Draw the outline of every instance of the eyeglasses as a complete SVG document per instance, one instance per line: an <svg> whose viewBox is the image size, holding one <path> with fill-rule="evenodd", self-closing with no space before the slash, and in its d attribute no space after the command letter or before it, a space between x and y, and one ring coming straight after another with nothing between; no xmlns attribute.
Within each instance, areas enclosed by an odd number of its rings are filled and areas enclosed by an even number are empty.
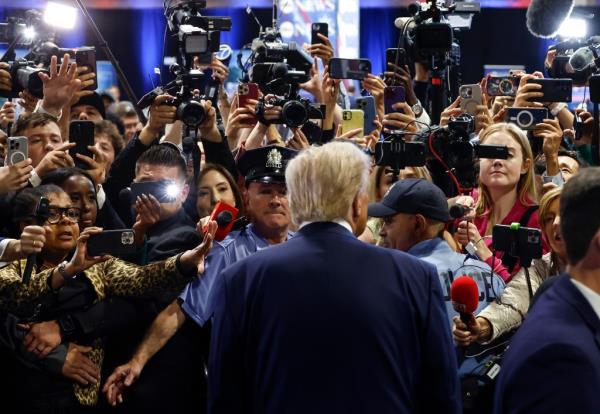
<svg viewBox="0 0 600 414"><path fill-rule="evenodd" d="M79 208L72 207L64 208L54 207L50 207L48 211L49 214L46 221L50 224L55 224L59 223L62 217L64 217L68 220L75 223L79 221L81 213Z"/></svg>

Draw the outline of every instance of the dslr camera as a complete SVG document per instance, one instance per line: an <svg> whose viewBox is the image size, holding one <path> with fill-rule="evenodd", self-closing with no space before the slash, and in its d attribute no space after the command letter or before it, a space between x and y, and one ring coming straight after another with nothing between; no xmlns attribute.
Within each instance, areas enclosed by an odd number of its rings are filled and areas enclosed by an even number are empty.
<svg viewBox="0 0 600 414"><path fill-rule="evenodd" d="M6 70L11 74L12 82L12 91L0 91L0 96L12 99L18 97L20 92L27 90L34 96L39 99L43 99L43 83L39 76L39 73L49 73L47 69L38 68L34 62L23 59L17 59L11 62L8 62L9 68Z"/></svg>
<svg viewBox="0 0 600 414"><path fill-rule="evenodd" d="M506 117L508 122L513 123L523 130L527 131L535 129L536 124L544 122L544 119L548 118L548 110L545 108L508 108Z"/></svg>

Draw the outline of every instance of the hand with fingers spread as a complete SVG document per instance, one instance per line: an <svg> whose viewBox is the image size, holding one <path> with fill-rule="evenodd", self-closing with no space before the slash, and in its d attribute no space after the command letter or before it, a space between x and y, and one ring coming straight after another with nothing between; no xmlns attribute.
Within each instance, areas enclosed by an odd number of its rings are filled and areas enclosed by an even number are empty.
<svg viewBox="0 0 600 414"><path fill-rule="evenodd" d="M126 388L130 387L140 376L143 368L143 365L139 363L134 359L125 364L118 366L108 378L103 388L103 391L109 404L114 407L118 404L123 402L123 394Z"/></svg>
<svg viewBox="0 0 600 414"><path fill-rule="evenodd" d="M20 190L26 187L29 179L33 170L31 159L28 158L13 165L9 165L0 167L0 194L5 194L14 191Z"/></svg>
<svg viewBox="0 0 600 414"><path fill-rule="evenodd" d="M527 83L528 80L539 78L533 74L525 74L520 79L519 85L513 106L517 108L531 107L542 108L544 107L544 104L540 102L532 102L531 99L535 98L539 98L543 97L543 93L541 91L542 85L534 83Z"/></svg>
<svg viewBox="0 0 600 414"><path fill-rule="evenodd" d="M43 358L45 357L62 342L59 324L55 320L30 324L20 324L16 326L20 329L28 332L23 339L23 346L27 352L32 353L39 358Z"/></svg>
<svg viewBox="0 0 600 414"><path fill-rule="evenodd" d="M87 354L92 351L91 347L77 345L73 343L69 343L67 354L62 370L62 375L84 386L91 384L96 384L100 379L100 368L94 364Z"/></svg>
<svg viewBox="0 0 600 414"><path fill-rule="evenodd" d="M43 177L46 173L62 167L74 167L74 162L68 151L69 149L74 147L76 143L65 143L60 145L55 149L46 154L35 168L36 173L39 177Z"/></svg>
<svg viewBox="0 0 600 414"><path fill-rule="evenodd" d="M8 71L9 67L8 63L4 62L0 62L0 90L11 91L12 91L12 78L10 72Z"/></svg>
<svg viewBox="0 0 600 414"><path fill-rule="evenodd" d="M286 145L290 148L296 150L300 150L305 149L310 147L310 143L301 129L302 128L292 128L293 135L291 139L289 139Z"/></svg>
<svg viewBox="0 0 600 414"><path fill-rule="evenodd" d="M453 103L442 111L440 118L440 126L443 127L447 125L451 117L456 117L464 113L460 107L461 99L459 95Z"/></svg>
<svg viewBox="0 0 600 414"><path fill-rule="evenodd" d="M10 101L6 101L2 106L0 110L0 125L3 129L7 128L9 123L14 123L16 119L15 120L16 111L15 104Z"/></svg>
<svg viewBox="0 0 600 414"><path fill-rule="evenodd" d="M135 244L140 247L144 242L144 236L149 229L160 220L160 204L156 198L152 195L143 194L142 196L137 197L134 208L136 213L136 220L132 228L135 235Z"/></svg>
<svg viewBox="0 0 600 414"><path fill-rule="evenodd" d="M86 89L94 84L94 81L96 77L96 74L92 72L86 73L89 69L88 67L84 66L82 67L77 67L77 78L81 83L78 89L73 96L70 101L68 107L70 108L82 98L85 96L91 95L95 91Z"/></svg>
<svg viewBox="0 0 600 414"><path fill-rule="evenodd" d="M306 49L313 57L317 57L321 59L324 66L328 66L331 59L334 55L334 49L332 44L328 37L324 36L321 32L316 35L324 42L321 43L306 45Z"/></svg>
<svg viewBox="0 0 600 414"><path fill-rule="evenodd" d="M57 71L57 56L52 56L49 69L49 75L42 72L38 74L43 83L43 93L44 97L42 102L42 106L45 110L54 114L60 113L63 108L70 102L74 95L81 88L81 82L77 77L77 67L76 63L69 64L70 58L68 54L65 54L62 61L60 71Z"/></svg>
<svg viewBox="0 0 600 414"><path fill-rule="evenodd" d="M196 271L198 275L204 274L204 269L205 259L211 249L213 240L218 227L216 221L208 221L208 230L204 235L202 243L195 248L184 252L180 257L180 263L185 272Z"/></svg>
<svg viewBox="0 0 600 414"><path fill-rule="evenodd" d="M416 104L418 100L414 91L412 78L410 74L410 70L408 66L401 67L394 64L388 62L388 68L384 73L385 79L385 83L390 86L397 85L403 86L405 90L406 97L406 101L411 107Z"/></svg>
<svg viewBox="0 0 600 414"><path fill-rule="evenodd" d="M388 133L392 129L402 130L408 132L415 133L419 131L419 126L416 122L416 117L410 106L405 102L400 102L393 105L392 108L397 110L401 110L403 112L394 112L385 115L383 119L384 132Z"/></svg>

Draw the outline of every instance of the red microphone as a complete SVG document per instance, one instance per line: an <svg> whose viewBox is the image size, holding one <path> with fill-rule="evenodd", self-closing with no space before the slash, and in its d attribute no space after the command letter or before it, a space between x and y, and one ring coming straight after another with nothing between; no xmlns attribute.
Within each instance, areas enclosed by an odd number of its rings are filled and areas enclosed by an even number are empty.
<svg viewBox="0 0 600 414"><path fill-rule="evenodd" d="M464 275L455 279L451 285L450 294L453 307L460 315L460 319L468 326L473 314L477 309L479 302L479 289L475 281L469 276Z"/></svg>
<svg viewBox="0 0 600 414"><path fill-rule="evenodd" d="M231 230L238 215L239 211L238 209L220 200L216 205L212 212L209 221L217 221L217 230L214 239L218 241L222 241L228 235ZM206 224L203 230L206 234L208 230L208 224Z"/></svg>

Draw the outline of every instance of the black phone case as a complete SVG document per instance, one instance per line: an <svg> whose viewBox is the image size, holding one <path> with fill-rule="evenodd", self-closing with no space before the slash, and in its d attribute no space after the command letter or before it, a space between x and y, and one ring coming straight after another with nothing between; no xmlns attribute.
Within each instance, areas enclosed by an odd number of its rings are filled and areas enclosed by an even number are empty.
<svg viewBox="0 0 600 414"><path fill-rule="evenodd" d="M397 65L402 68L403 68L408 64L406 56L406 51L402 48L388 48L386 51L386 62L385 71L391 70L387 63L391 63Z"/></svg>
<svg viewBox="0 0 600 414"><path fill-rule="evenodd" d="M572 89L573 83L572 79L531 79L526 82L529 83L535 83L543 85L541 91L544 95L544 97L531 99L531 101L538 102L572 102Z"/></svg>
<svg viewBox="0 0 600 414"><path fill-rule="evenodd" d="M69 136L70 142L73 142L77 145L69 150L69 153L73 159L77 167L84 169L89 169L90 167L88 164L80 160L76 156L76 154L84 155L93 158L94 154L86 147L93 146L95 142L95 124L91 121L71 121L69 128Z"/></svg>
<svg viewBox="0 0 600 414"><path fill-rule="evenodd" d="M367 59L349 59L333 58L330 60L329 73L331 78L336 79L345 79L364 80L366 77L372 70L371 62ZM356 66L364 66L364 70L350 70L350 63L356 63Z"/></svg>
<svg viewBox="0 0 600 414"><path fill-rule="evenodd" d="M325 42L317 36L318 32L326 37L328 37L328 24L326 23L322 23L318 22L320 23L313 23L311 26L311 44L325 44ZM318 25L318 29L314 29L316 25Z"/></svg>
<svg viewBox="0 0 600 414"><path fill-rule="evenodd" d="M85 73L95 73L96 75L93 80L93 84L83 89L88 90L94 91L98 88L97 77L97 73L96 52L95 48L91 47L79 48L75 54L77 66L80 67L85 66L89 68Z"/></svg>
<svg viewBox="0 0 600 414"><path fill-rule="evenodd" d="M133 254L137 249L134 243L134 232L130 229L124 229L120 230L108 230L101 233L90 236L90 237L87 243L87 256L92 257L105 255L107 254L113 256Z"/></svg>

